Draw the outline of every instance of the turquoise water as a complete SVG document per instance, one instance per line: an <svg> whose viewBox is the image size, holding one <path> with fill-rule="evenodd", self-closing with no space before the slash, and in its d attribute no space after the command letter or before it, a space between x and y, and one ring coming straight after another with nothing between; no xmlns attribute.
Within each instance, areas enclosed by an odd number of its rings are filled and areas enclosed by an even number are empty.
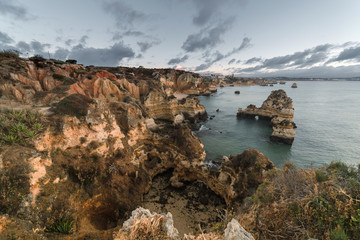
<svg viewBox="0 0 360 240"><path fill-rule="evenodd" d="M204 144L208 161L214 161L224 155L237 154L248 148L255 148L261 151L274 162L277 167L282 167L286 161L292 161L299 167L319 167L332 161L341 160L347 163L354 164L360 164L360 82L351 81L326 81L302 82L297 82L298 88L291 88L292 82L288 82L284 85L274 85L274 87L248 86L218 88L218 92L209 97L203 96L199 97L200 101L206 108L209 115L216 115L212 120L207 120L196 134ZM244 109L250 104L254 104L259 107L272 90L284 89L293 100L295 112L294 120L297 125L295 140L292 146L270 142L269 137L272 131L267 122L262 120L237 119L236 114L239 107ZM240 90L240 95L233 94L235 90ZM216 113L216 109L221 110Z"/></svg>

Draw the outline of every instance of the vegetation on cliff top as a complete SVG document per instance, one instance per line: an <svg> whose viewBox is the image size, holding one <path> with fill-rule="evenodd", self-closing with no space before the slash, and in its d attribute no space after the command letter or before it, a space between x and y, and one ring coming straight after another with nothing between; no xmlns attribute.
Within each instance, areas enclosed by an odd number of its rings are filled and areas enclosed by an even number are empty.
<svg viewBox="0 0 360 240"><path fill-rule="evenodd" d="M359 168L352 167L340 162L334 162L329 165L320 169L296 170L296 167L291 163L286 163L283 171L278 169L272 170L267 173L268 180L259 186L255 194L251 198L246 200L241 223L256 236L265 239L306 239L312 237L320 239L360 239L360 172Z"/></svg>

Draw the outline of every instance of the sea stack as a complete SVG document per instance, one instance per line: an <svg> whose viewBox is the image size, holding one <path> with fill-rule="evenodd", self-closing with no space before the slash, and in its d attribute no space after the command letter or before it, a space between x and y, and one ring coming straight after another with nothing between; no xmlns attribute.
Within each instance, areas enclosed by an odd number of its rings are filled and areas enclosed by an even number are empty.
<svg viewBox="0 0 360 240"><path fill-rule="evenodd" d="M293 143L296 132L294 129L296 126L293 120L294 118L294 109L292 104L292 100L283 89L278 90L272 91L268 98L265 100L260 108L258 108L254 105L249 105L245 110L239 109L237 115L239 117L254 118L257 116L262 119L270 120L273 128L273 132L270 138L272 141L279 142L291 145Z"/></svg>
<svg viewBox="0 0 360 240"><path fill-rule="evenodd" d="M293 83L291 87L292 88L297 88L297 84L295 83Z"/></svg>

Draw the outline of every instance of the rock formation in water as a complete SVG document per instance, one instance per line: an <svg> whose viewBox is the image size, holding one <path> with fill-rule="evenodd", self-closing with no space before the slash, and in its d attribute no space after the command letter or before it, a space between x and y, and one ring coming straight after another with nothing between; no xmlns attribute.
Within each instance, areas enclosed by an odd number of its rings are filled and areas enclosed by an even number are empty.
<svg viewBox="0 0 360 240"><path fill-rule="evenodd" d="M296 128L294 121L294 109L292 103L292 99L288 97L285 91L280 89L278 90L272 91L268 98L265 100L260 108L258 108L254 105L249 105L245 110L239 109L237 115L238 117L253 118L258 117L262 119L270 120L273 131L272 135L269 137L272 141L285 143L290 145L293 143L296 132L294 128Z"/></svg>
<svg viewBox="0 0 360 240"><path fill-rule="evenodd" d="M186 72L166 69L127 68L121 67L112 68L86 67L76 64L38 58L28 60L0 54L0 178L0 215L0 228L0 238L16 238L51 239L55 236L53 232L68 231L74 239L79 238L112 239L112 229L125 220L127 214L142 202L143 194L147 192L151 186L153 177L170 169L174 169L171 181L173 186L180 187L188 181L201 180L215 193L224 198L229 205L247 196L251 188L255 188L263 181L262 172L273 167L271 161L258 151L250 150L224 161L219 171L211 171L204 164L205 152L201 143L192 133L190 125L206 117L206 111L196 98L190 96L178 101L173 95L174 91L195 95L214 90L212 83L207 80L202 82L198 75Z"/></svg>
<svg viewBox="0 0 360 240"><path fill-rule="evenodd" d="M293 83L291 87L292 88L297 88L297 84L295 83Z"/></svg>

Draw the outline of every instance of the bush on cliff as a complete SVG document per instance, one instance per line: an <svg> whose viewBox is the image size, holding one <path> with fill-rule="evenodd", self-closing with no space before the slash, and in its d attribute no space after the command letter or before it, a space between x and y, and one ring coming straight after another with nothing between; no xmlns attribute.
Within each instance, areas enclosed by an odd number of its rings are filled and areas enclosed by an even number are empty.
<svg viewBox="0 0 360 240"><path fill-rule="evenodd" d="M54 112L58 114L62 114L79 117L86 116L89 105L93 100L83 95L79 94L73 94L71 95L66 97L56 104L54 108L53 109Z"/></svg>
<svg viewBox="0 0 360 240"><path fill-rule="evenodd" d="M15 158L13 162L6 162L6 164L0 171L0 213L5 214L15 214L18 210L23 200L29 193L30 184L29 181L30 180L29 175L30 171L29 165L22 159Z"/></svg>
<svg viewBox="0 0 360 240"><path fill-rule="evenodd" d="M333 162L330 165L319 170L313 169L305 170L303 169L297 170L286 163L283 171L279 170L272 170L267 173L268 181L259 186L256 193L251 197L251 203L244 209L244 217L242 223L259 237L266 239L302 239L313 237L320 239L360 239L360 172L359 168L352 167L340 162Z"/></svg>

